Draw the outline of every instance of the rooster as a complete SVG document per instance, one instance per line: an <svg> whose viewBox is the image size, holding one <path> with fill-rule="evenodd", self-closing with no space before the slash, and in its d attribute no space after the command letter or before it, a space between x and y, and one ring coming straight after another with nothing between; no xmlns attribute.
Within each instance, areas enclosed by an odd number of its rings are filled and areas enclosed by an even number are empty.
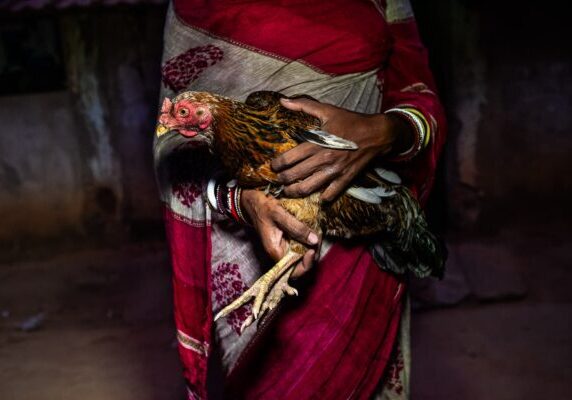
<svg viewBox="0 0 572 400"><path fill-rule="evenodd" d="M383 243L384 256L405 266L418 277L442 276L445 257L444 249L429 229L419 205L396 173L380 168L373 168L359 175L345 192L332 202L322 203L318 192L303 198L288 198L280 195L281 187L276 174L269 165L275 157L305 141L326 147L351 151L357 149L356 144L320 129L320 120L303 112L291 111L280 104L280 98L286 97L276 92L260 91L253 93L243 102L206 92L184 92L171 99L165 97L156 131L157 137L173 130L193 141L205 143L220 159L227 173L236 178L242 187L259 189L275 194L285 209L316 232L330 237L347 238L376 235ZM267 311L276 307L284 295L298 293L287 283L295 266L308 249L301 243L290 239L287 253L245 292L215 316L215 320L225 316L254 298L253 315L242 328L251 323Z"/></svg>

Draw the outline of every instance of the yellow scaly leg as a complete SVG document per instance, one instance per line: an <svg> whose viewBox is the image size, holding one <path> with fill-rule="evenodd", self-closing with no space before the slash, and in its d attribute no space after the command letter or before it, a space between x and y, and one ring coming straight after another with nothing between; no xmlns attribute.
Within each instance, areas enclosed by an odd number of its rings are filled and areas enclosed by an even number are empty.
<svg viewBox="0 0 572 400"><path fill-rule="evenodd" d="M246 291L239 297L230 304L223 308L215 317L215 321L220 318L225 317L229 314L254 298L253 311L253 318L252 322L257 319L269 291L289 269L293 271L293 265L302 258L303 255L294 251L289 248L285 256L281 259L268 271L260 278ZM297 293L294 289L288 286L289 290L284 286L285 293L293 294ZM292 271L289 271L288 276L289 277Z"/></svg>

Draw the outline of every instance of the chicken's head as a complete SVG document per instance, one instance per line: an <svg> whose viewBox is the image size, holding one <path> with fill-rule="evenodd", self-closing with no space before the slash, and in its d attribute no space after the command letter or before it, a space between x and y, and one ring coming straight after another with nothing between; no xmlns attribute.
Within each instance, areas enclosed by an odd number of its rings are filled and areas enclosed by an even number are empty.
<svg viewBox="0 0 572 400"><path fill-rule="evenodd" d="M165 98L162 105L156 132L157 138L170 131L176 131L185 137L192 138L208 130L213 120L213 116L209 105L191 97L177 96L172 102L169 98Z"/></svg>

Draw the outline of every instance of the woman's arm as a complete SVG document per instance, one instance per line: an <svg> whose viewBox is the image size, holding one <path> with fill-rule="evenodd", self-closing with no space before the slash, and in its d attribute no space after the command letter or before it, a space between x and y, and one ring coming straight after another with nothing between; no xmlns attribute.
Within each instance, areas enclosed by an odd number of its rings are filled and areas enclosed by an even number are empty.
<svg viewBox="0 0 572 400"><path fill-rule="evenodd" d="M402 108L412 107L421 113L430 126L430 134L428 142L424 149L413 157L404 162L395 163L395 168L423 204L426 200L432 186L437 162L444 144L446 133L446 122L444 110L436 93L436 87L429 65L427 52L420 39L416 23L408 0L386 0L386 16L392 40L392 50L386 69L380 72L379 78L383 85L383 93L382 112L395 107Z"/></svg>
<svg viewBox="0 0 572 400"><path fill-rule="evenodd" d="M327 149L308 143L304 143L275 159L271 165L285 185L284 193L290 197L302 196L323 189L322 199L333 200L370 161L377 157L383 157L390 160L411 148L418 133L409 120L398 113L384 114L388 110L394 108L411 108L420 113L431 127L426 147L418 154L409 155L406 160L397 162L395 166L423 203L431 186L438 157L443 146L445 131L445 116L437 96L425 49L420 40L416 25L406 0L387 0L386 14L392 41L392 49L386 68L380 72L379 78L383 88L382 113L373 115L362 114L306 99L299 99L282 102L285 107L306 112L321 119L324 129L332 133L356 142L360 149L356 151L342 151ZM283 234L292 237L302 237L308 245L309 230L291 215L281 215L276 201L253 191L244 191L242 203L249 216L257 220L254 224L262 239L266 249L276 259L282 256L284 248ZM302 265L297 268L296 274L300 274L310 267L313 251L306 254ZM283 218L281 223L275 218Z"/></svg>
<svg viewBox="0 0 572 400"><path fill-rule="evenodd" d="M304 111L321 119L325 130L337 135L356 142L361 148L354 152L325 149L308 143L302 144L275 159L272 165L285 185L284 193L289 196L298 197L323 189L322 199L332 200L345 189L351 180L374 158L380 156L388 160L405 159L397 168L405 175L405 181L411 184L411 188L424 199L431 185L437 160L444 142L445 124L444 112L437 96L425 49L420 40L413 15L402 10L411 10L405 0L388 0L386 8L392 47L386 68L380 71L379 78L383 88L382 112L395 108L414 111L427 124L426 141L421 147L411 146L420 136L415 124L402 113L368 115L356 113L329 105L302 99L283 102L284 107Z"/></svg>
<svg viewBox="0 0 572 400"><path fill-rule="evenodd" d="M335 135L351 140L358 145L358 150L352 151L327 149L310 143L303 143L273 160L272 167L278 173L279 181L285 185L284 194L291 197L300 197L308 195L318 190L324 189L321 198L325 201L331 201L346 188L352 179L373 159L379 156L389 156L400 153L411 146L413 134L411 127L400 116L385 114L363 114L350 111L331 105L307 99L283 100L281 104L292 110L305 112L320 119L323 129Z"/></svg>

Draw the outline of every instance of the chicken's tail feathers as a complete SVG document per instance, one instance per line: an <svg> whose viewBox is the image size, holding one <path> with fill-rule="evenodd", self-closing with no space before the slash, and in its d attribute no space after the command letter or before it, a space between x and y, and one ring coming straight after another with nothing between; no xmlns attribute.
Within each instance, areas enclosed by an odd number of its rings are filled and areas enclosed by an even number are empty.
<svg viewBox="0 0 572 400"><path fill-rule="evenodd" d="M408 272L412 273L416 278L425 278L431 276L441 279L445 271L445 264L447 257L447 249L443 240L439 237L435 235L425 226L416 226L412 229L416 231L412 236L410 244L408 248L404 248L393 243L383 242L375 243L372 247L374 257L379 265L383 265L388 270L400 274Z"/></svg>
<svg viewBox="0 0 572 400"><path fill-rule="evenodd" d="M403 223L399 230L399 234L395 238L377 243L372 246L374 258L381 265L385 265L387 269L397 273L411 272L415 277L422 278L431 276L443 278L447 256L447 250L444 240L432 232L418 204L409 196L405 200L407 212L403 219Z"/></svg>

